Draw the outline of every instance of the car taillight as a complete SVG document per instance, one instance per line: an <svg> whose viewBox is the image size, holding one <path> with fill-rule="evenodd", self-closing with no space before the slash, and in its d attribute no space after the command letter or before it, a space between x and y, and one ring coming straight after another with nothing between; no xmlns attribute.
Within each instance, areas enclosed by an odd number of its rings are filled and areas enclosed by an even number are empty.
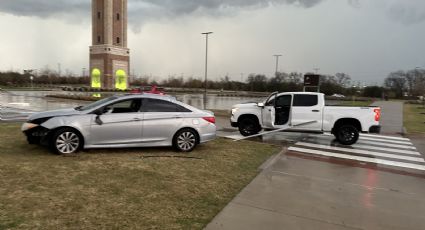
<svg viewBox="0 0 425 230"><path fill-rule="evenodd" d="M215 121L215 117L203 117L203 119L211 123L215 124L216 120Z"/></svg>
<svg viewBox="0 0 425 230"><path fill-rule="evenodd" d="M375 121L379 121L381 116L381 110L379 107L378 109L374 109L375 117Z"/></svg>

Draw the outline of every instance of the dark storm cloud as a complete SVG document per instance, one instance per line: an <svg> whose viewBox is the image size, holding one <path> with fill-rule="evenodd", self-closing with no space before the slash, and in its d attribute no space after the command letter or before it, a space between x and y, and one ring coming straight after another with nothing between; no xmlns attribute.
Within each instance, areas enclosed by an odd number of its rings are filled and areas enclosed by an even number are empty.
<svg viewBox="0 0 425 230"><path fill-rule="evenodd" d="M19 16L32 16L44 18L50 17L56 15L71 14L75 14L79 15L84 12L90 11L88 7L90 6L89 1L87 0L0 0L0 12L11 14Z"/></svg>
<svg viewBox="0 0 425 230"><path fill-rule="evenodd" d="M303 7L312 7L323 0L129 0L129 11L134 14L133 16L147 19L164 16L158 13L163 13L169 16L178 16L184 14L189 14L204 8L206 15L210 12L217 14L222 10L229 8L264 7L273 4L280 4L284 3L297 5ZM0 12L21 16L32 16L44 18L53 16L68 15L72 14L78 16L90 11L90 6L91 0L0 0Z"/></svg>
<svg viewBox="0 0 425 230"><path fill-rule="evenodd" d="M130 23L134 28L149 20L161 18L171 18L194 13L198 13L202 15L219 16L233 15L241 9L252 9L266 7L271 5L286 4L307 8L317 5L324 0L128 0L129 4ZM71 21L90 20L90 6L91 0L0 0L0 13L5 13L20 16L27 16L45 18L55 17ZM377 0L389 17L404 24L414 24L425 20L425 0ZM345 0L351 5L357 8L361 7L362 0Z"/></svg>
<svg viewBox="0 0 425 230"><path fill-rule="evenodd" d="M389 6L389 7L387 12L390 17L391 18L402 23L407 25L414 24L421 22L425 20L425 1L421 0L411 0L411 1L400 3L402 2L395 3Z"/></svg>

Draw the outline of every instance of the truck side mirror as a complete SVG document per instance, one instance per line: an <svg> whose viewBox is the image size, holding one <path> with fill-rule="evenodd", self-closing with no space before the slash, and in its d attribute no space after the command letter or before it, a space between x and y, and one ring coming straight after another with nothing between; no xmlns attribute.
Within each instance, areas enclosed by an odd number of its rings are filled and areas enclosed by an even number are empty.
<svg viewBox="0 0 425 230"><path fill-rule="evenodd" d="M259 107L264 107L264 103L261 102L256 105Z"/></svg>

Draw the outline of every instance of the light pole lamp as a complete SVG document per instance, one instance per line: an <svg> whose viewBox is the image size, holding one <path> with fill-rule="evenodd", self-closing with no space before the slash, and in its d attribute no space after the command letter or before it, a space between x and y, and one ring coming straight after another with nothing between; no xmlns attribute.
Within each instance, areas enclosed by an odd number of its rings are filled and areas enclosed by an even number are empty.
<svg viewBox="0 0 425 230"><path fill-rule="evenodd" d="M205 86L203 102L204 106L204 109L206 109L207 99L207 84L208 66L208 42L209 34L211 34L214 32L203 32L205 33L201 33L206 36L206 49L205 66Z"/></svg>

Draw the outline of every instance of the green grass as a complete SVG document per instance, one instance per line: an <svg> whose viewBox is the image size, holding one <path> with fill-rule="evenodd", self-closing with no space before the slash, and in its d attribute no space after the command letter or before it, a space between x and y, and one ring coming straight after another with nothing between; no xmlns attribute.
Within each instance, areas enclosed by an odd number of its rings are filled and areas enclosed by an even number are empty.
<svg viewBox="0 0 425 230"><path fill-rule="evenodd" d="M374 102L370 101L340 101L342 102L337 105L344 106L355 106L360 107L369 106Z"/></svg>
<svg viewBox="0 0 425 230"><path fill-rule="evenodd" d="M279 151L280 147L254 142L234 142L225 139L221 139L201 145L193 152L189 154L177 153L168 148L149 148L106 150L93 150L70 157L53 155L43 147L27 144L19 129L19 124L1 123L0 131L0 229L154 229L201 229L245 186L257 175L259 166L270 156Z"/></svg>
<svg viewBox="0 0 425 230"><path fill-rule="evenodd" d="M407 130L408 133L416 133L425 134L425 114L421 114L421 113L425 113L425 109L422 105L408 104L404 103L404 125Z"/></svg>

